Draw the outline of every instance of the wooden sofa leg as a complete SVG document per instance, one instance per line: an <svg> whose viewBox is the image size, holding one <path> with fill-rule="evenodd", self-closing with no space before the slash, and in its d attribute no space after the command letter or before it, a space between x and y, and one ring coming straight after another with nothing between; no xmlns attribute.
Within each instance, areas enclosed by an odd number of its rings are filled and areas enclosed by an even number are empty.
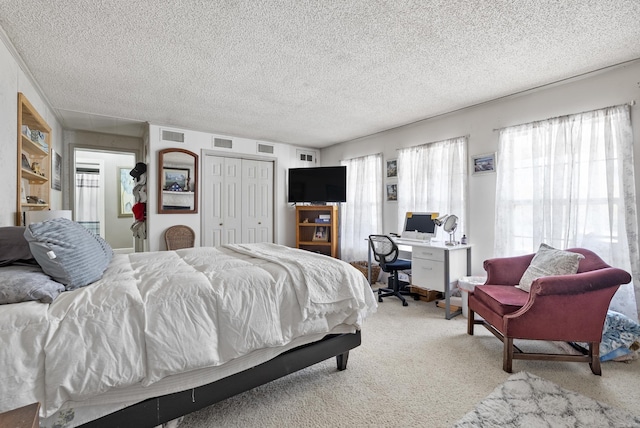
<svg viewBox="0 0 640 428"><path fill-rule="evenodd" d="M589 342L589 352L590 362L589 364L591 368L593 374L597 375L601 375L601 369L599 353L599 348L600 342Z"/></svg>
<svg viewBox="0 0 640 428"><path fill-rule="evenodd" d="M503 337L503 342L504 346L503 353L503 370L508 373L512 373L513 346L513 338Z"/></svg>
<svg viewBox="0 0 640 428"><path fill-rule="evenodd" d="M468 335L474 335L475 315L474 311L468 309L468 320L467 331Z"/></svg>

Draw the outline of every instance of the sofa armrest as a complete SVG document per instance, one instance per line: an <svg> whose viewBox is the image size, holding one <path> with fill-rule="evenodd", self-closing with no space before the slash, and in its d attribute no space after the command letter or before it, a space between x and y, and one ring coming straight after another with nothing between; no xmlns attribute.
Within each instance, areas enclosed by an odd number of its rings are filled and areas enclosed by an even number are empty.
<svg viewBox="0 0 640 428"><path fill-rule="evenodd" d="M561 275L542 277L533 281L530 292L537 295L555 295L578 294L629 283L631 280L631 275L622 269L608 267L606 268L569 275Z"/></svg>
<svg viewBox="0 0 640 428"><path fill-rule="evenodd" d="M489 259L484 261L484 268L487 273L487 279L486 284L499 285L511 285L511 286L519 284L521 278L526 270L529 266L535 254L530 254L521 256L498 258Z"/></svg>

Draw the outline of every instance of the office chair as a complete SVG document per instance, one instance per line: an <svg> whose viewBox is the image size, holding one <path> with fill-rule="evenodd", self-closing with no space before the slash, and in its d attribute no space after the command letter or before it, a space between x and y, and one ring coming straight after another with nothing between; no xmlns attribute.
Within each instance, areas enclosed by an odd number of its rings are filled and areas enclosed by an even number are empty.
<svg viewBox="0 0 640 428"><path fill-rule="evenodd" d="M414 300L420 299L417 295L405 289L408 283L399 280L398 273L399 271L411 269L411 260L398 259L399 252L397 244L387 235L369 235L369 243L375 259L379 264L381 269L385 272L390 273L389 282L390 287L378 289L378 301L381 302L383 297L394 296L398 297L402 302L403 306L409 306L404 297L406 295L414 296Z"/></svg>

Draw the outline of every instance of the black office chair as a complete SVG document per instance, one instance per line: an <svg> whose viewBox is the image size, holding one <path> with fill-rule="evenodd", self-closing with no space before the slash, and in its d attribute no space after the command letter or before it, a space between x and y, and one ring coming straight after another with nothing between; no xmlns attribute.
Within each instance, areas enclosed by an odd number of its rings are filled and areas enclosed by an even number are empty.
<svg viewBox="0 0 640 428"><path fill-rule="evenodd" d="M369 235L369 243L375 259L378 263L383 271L392 274L389 278L389 288L378 288L378 301L381 302L383 297L396 296L402 301L404 307L409 305L403 296L407 295L413 296L416 301L420 297L406 289L409 283L399 280L398 271L411 269L411 260L398 259L399 252L398 247L394 241L388 235Z"/></svg>

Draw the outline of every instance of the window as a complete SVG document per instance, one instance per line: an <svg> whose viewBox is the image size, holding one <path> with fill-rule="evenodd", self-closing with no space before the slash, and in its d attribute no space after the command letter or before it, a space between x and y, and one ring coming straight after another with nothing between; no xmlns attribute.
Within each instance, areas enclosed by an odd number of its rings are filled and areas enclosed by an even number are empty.
<svg viewBox="0 0 640 428"><path fill-rule="evenodd" d="M398 230L402 230L406 211L433 212L438 212L441 216L445 214L454 214L459 218L456 239L460 238L465 231L466 219L467 185L468 170L467 165L467 136L450 139L398 150Z"/></svg>
<svg viewBox="0 0 640 428"><path fill-rule="evenodd" d="M500 131L499 148L500 167L497 174L495 257L532 253L543 242L558 248L584 247L593 251L610 264L630 271L638 279L638 258L637 223L633 166L633 139L630 121L629 107L624 105L507 128Z"/></svg>

